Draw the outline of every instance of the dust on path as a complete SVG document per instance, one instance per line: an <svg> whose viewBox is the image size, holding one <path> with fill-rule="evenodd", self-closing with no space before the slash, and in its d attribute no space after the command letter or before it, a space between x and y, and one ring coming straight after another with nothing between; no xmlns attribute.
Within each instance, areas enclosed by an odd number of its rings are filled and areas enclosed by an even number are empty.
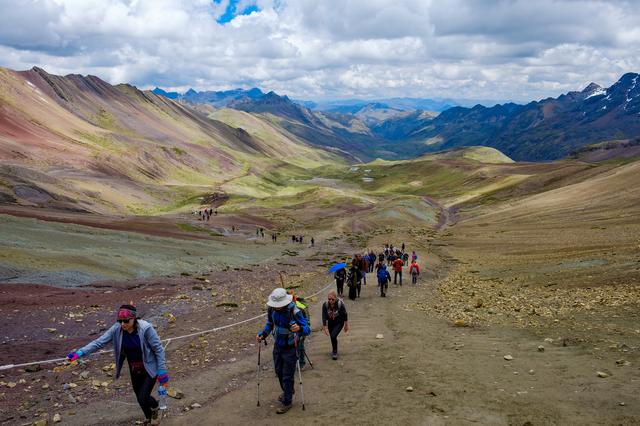
<svg viewBox="0 0 640 426"><path fill-rule="evenodd" d="M437 305L438 299L434 275L426 275L415 288L407 283L402 287L391 286L387 298L380 298L371 282L363 291L363 297L355 302L347 301L352 331L339 337L340 360L330 360L330 342L320 331L314 333L308 346L308 353L316 368L303 371L306 411L301 411L300 390L297 377L293 410L282 416L275 414L276 398L280 392L271 369L262 372L261 407L256 407L256 359L247 358L220 376L235 377L233 389L201 407L166 419L163 424L176 425L251 424L328 424L332 423L360 425L376 424L489 424L493 425L554 424L639 424L640 410L636 396L638 375L613 374L605 379L597 377L596 371L615 365L616 354L593 354L580 347L553 346L525 331L507 327L475 328L456 328L449 322L434 318L424 307ZM312 309L312 322L319 331L320 310L318 302ZM543 353L536 348L542 344L547 345ZM504 360L505 355L513 356L513 361ZM377 339L376 334L383 334L384 339ZM201 389L205 400L206 386Z"/></svg>

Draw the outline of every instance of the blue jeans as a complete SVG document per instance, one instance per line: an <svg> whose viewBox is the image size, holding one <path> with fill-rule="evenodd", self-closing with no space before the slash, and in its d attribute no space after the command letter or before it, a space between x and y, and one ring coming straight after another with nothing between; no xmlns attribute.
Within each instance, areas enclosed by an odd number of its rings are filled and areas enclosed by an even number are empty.
<svg viewBox="0 0 640 426"><path fill-rule="evenodd" d="M294 379L297 362L296 347L280 347L274 344L273 355L275 370L279 380L281 388L284 394L283 405L290 405L292 401L294 386Z"/></svg>

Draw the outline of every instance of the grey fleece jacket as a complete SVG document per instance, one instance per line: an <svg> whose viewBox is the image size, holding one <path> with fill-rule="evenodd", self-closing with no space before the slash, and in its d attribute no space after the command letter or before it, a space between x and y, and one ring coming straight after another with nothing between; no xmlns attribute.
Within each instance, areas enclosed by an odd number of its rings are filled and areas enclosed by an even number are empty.
<svg viewBox="0 0 640 426"><path fill-rule="evenodd" d="M137 324L138 335L140 336L141 346L145 370L153 379L157 376L159 371L166 372L165 352L161 341L152 325L146 321L138 319ZM116 367L116 379L120 376L122 366L125 358L121 356L121 348L123 331L119 323L116 322L113 326L106 331L102 336L80 349L84 355L88 355L102 348L111 341L113 343Z"/></svg>

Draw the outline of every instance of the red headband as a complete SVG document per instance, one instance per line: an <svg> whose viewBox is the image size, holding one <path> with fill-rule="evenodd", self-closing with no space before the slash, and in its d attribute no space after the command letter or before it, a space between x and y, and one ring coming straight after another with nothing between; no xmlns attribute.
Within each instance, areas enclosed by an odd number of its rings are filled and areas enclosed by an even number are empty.
<svg viewBox="0 0 640 426"><path fill-rule="evenodd" d="M120 308L122 309L119 309L117 317L119 318L117 319L123 319L136 318L136 316L135 312L125 308Z"/></svg>

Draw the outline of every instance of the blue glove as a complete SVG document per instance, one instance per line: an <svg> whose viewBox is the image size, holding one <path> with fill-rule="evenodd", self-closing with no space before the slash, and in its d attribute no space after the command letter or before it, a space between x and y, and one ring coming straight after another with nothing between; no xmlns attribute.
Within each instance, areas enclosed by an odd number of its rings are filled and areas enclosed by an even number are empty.
<svg viewBox="0 0 640 426"><path fill-rule="evenodd" d="M157 379L159 383L163 385L169 382L169 377L166 371L162 370L159 370L158 373Z"/></svg>
<svg viewBox="0 0 640 426"><path fill-rule="evenodd" d="M85 354L81 351L76 351L69 353L67 356L67 358L69 362L73 362L77 360L83 356Z"/></svg>

